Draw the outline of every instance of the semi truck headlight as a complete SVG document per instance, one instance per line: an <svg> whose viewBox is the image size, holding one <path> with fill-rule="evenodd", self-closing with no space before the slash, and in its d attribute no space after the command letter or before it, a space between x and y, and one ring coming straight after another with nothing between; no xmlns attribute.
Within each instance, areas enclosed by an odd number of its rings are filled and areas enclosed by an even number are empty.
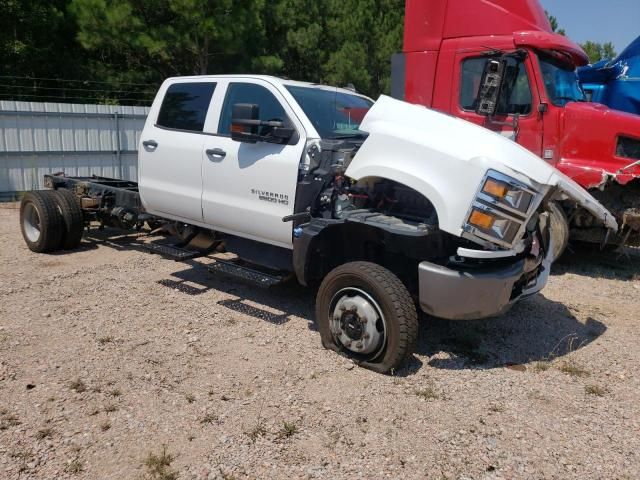
<svg viewBox="0 0 640 480"><path fill-rule="evenodd" d="M527 222L542 197L535 190L513 178L496 171L490 170L485 176L478 190L476 197L470 210L466 222L463 227L468 236L474 237L506 247L511 247L517 239L523 235Z"/></svg>

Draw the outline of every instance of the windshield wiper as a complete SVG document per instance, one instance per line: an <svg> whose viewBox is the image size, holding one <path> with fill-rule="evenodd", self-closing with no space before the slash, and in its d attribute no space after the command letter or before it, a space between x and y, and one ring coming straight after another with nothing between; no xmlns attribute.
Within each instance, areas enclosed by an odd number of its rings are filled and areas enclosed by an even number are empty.
<svg viewBox="0 0 640 480"><path fill-rule="evenodd" d="M338 139L359 138L366 138L368 137L368 133L360 132L362 133L345 134L337 135L329 137L331 139Z"/></svg>
<svg viewBox="0 0 640 480"><path fill-rule="evenodd" d="M587 100L583 99L577 99L573 97L569 97L557 96L553 98L557 101L562 101L562 100L566 101L579 102L584 102Z"/></svg>

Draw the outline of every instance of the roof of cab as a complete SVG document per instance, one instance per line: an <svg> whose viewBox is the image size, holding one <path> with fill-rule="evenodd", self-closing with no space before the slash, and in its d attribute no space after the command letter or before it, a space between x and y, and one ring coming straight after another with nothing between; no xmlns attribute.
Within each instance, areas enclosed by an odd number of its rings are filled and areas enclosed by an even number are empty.
<svg viewBox="0 0 640 480"><path fill-rule="evenodd" d="M322 89L325 90L336 91L347 94L353 94L368 98L364 95L351 89L315 83L292 80L275 76L263 75L239 74L221 74L217 75L204 75L190 76L170 77L164 81L183 80L191 79L195 80L210 79L260 79L275 84L286 86L293 86Z"/></svg>

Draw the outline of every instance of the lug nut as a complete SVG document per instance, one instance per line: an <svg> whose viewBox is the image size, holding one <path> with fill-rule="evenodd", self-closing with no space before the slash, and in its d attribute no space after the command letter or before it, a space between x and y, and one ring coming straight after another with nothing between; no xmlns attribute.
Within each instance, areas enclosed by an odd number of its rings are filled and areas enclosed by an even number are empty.
<svg viewBox="0 0 640 480"><path fill-rule="evenodd" d="M368 340L370 339L370 335L368 333L364 335L363 338L364 340Z"/></svg>
<svg viewBox="0 0 640 480"><path fill-rule="evenodd" d="M362 349L363 347L363 346L362 342L358 342L356 345L357 350L358 349Z"/></svg>

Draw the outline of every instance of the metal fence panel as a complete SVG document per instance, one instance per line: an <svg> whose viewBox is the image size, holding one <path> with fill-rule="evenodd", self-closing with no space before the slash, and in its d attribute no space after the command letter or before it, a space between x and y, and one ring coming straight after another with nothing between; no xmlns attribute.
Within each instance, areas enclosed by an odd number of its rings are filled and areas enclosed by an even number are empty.
<svg viewBox="0 0 640 480"><path fill-rule="evenodd" d="M143 107L4 101L0 101L0 196L11 196L18 192L43 188L43 177L45 173L63 172L71 176L82 176L97 175L137 181L137 147L149 107Z"/></svg>

